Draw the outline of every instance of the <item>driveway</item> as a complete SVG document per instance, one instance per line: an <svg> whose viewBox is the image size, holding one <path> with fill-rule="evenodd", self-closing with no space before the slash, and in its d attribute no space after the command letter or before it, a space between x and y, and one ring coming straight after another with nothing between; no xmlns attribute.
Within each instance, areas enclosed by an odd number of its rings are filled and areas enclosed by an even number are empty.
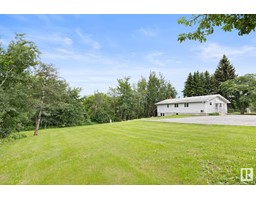
<svg viewBox="0 0 256 200"><path fill-rule="evenodd" d="M250 126L256 126L256 115L228 115L224 116L199 116L183 118L178 118L160 119L156 121L167 122L174 122L183 123L202 124L212 124L227 125L231 125Z"/></svg>

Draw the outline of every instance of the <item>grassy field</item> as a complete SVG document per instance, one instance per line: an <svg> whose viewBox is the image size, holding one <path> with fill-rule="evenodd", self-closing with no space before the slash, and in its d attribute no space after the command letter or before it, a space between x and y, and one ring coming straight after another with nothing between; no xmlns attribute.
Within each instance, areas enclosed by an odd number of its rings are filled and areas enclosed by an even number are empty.
<svg viewBox="0 0 256 200"><path fill-rule="evenodd" d="M25 132L29 137L13 142L0 144L0 184L169 184L240 184L240 168L249 167L256 169L256 127L221 126L150 122L139 120L125 122L78 127L42 130L39 137L33 137L33 132ZM250 183L255 184L255 181Z"/></svg>

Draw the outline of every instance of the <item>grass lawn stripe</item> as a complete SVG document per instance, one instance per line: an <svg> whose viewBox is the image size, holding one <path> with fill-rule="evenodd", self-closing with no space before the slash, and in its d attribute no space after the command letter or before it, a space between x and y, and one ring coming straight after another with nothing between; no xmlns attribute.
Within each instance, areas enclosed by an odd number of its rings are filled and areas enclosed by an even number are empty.
<svg viewBox="0 0 256 200"><path fill-rule="evenodd" d="M256 167L255 163L256 143L255 127L242 127L169 123L153 122L148 122L140 120L134 120L125 122L88 126L42 130L39 137L33 137L31 132L27 132L28 138L5 144L1 144L0 149L1 154L0 171L0 184L242 184L239 179L241 167Z"/></svg>

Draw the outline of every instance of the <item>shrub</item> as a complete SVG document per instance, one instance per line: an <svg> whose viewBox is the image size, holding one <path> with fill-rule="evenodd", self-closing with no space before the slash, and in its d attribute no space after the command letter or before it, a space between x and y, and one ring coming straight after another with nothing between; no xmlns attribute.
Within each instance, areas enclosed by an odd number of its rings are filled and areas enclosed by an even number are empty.
<svg viewBox="0 0 256 200"><path fill-rule="evenodd" d="M211 116L217 116L221 115L217 112L213 113L208 114Z"/></svg>
<svg viewBox="0 0 256 200"><path fill-rule="evenodd" d="M0 138L0 144L5 142L9 142L13 141L27 137L28 136L24 133L14 132L16 133L12 133L8 135L8 136L4 138Z"/></svg>

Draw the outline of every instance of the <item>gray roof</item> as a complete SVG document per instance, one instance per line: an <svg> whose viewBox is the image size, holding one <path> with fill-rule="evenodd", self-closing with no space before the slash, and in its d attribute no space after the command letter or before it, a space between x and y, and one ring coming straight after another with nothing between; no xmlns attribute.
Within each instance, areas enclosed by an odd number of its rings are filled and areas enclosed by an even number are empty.
<svg viewBox="0 0 256 200"><path fill-rule="evenodd" d="M224 101L224 102L229 103L231 102L229 101L225 98L219 94L213 94L215 95L211 95L199 96L189 97L173 99L167 99L159 102L154 105L158 105L168 104L183 103L189 103L202 102L206 102L211 100L217 97L218 97Z"/></svg>

